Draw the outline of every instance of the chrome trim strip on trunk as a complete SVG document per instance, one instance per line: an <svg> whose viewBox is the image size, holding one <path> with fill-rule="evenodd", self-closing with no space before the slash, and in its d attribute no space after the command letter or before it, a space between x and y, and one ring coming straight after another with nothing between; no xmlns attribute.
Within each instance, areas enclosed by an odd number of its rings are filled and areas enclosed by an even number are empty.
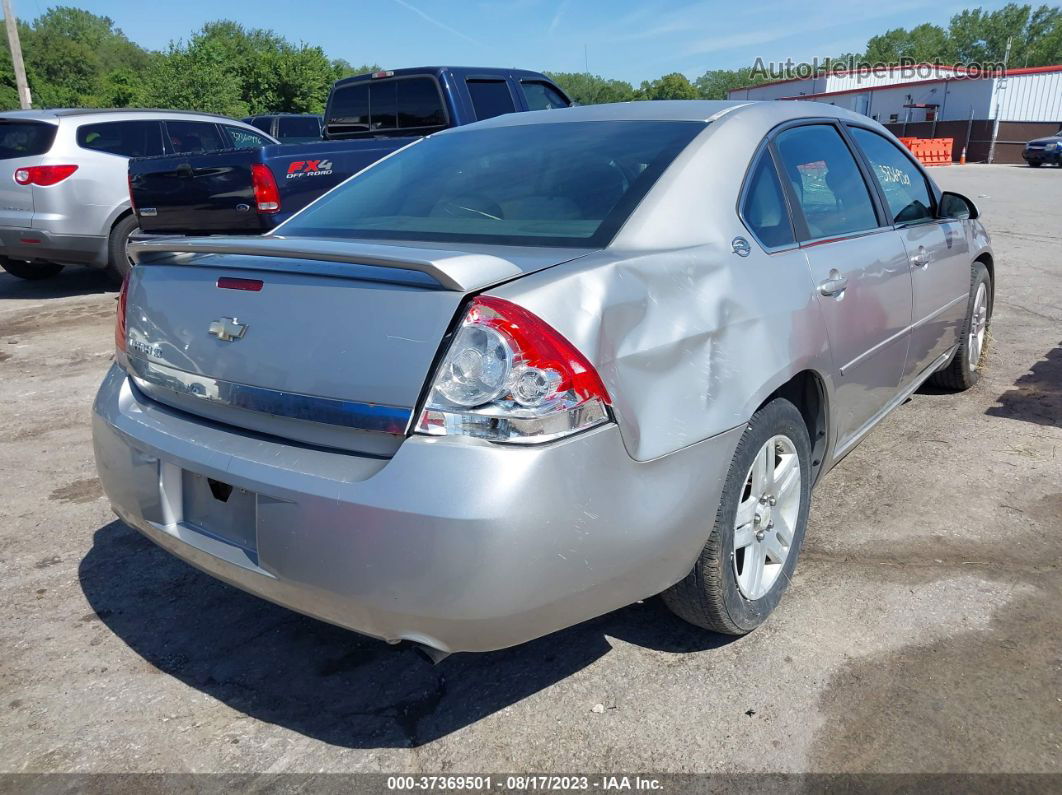
<svg viewBox="0 0 1062 795"><path fill-rule="evenodd" d="M191 373L130 355L126 359L129 374L138 386L146 384L170 390L181 395L192 396L218 404L279 416L370 431L401 435L407 432L413 413L411 408L373 404L287 392L231 382Z"/></svg>

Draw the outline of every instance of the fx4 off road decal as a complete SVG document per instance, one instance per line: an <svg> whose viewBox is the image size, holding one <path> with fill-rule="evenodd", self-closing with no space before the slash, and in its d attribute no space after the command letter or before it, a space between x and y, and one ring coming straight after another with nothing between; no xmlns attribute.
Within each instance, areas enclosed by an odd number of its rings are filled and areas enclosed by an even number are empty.
<svg viewBox="0 0 1062 795"><path fill-rule="evenodd" d="M286 179L330 175L332 172L333 164L331 160L323 159L317 160L295 161L290 163L286 175Z"/></svg>

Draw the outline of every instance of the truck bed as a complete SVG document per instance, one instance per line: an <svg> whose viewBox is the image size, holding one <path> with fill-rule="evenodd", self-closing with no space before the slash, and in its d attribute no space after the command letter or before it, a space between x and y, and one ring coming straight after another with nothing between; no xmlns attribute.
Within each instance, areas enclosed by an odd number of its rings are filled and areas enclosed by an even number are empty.
<svg viewBox="0 0 1062 795"><path fill-rule="evenodd" d="M272 145L250 149L234 149L200 153L168 155L134 159L129 162L130 192L144 233L221 234L257 234L267 232L339 183L376 161L416 139L405 137ZM251 168L256 164L264 165L272 175L279 193L279 211L261 213L257 207Z"/></svg>

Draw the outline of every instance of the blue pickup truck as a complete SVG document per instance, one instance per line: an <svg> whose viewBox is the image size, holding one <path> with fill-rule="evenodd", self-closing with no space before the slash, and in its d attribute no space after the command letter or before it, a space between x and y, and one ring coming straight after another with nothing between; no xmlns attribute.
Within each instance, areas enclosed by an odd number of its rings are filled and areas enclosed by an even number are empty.
<svg viewBox="0 0 1062 795"><path fill-rule="evenodd" d="M454 67L420 67L364 74L337 81L332 88L326 108L321 142L277 145L250 135L238 142L243 148L132 159L128 167L131 198L143 233L216 234L259 234L271 229L351 175L422 136L510 112L566 107L572 103L561 89L540 73L509 69Z"/></svg>

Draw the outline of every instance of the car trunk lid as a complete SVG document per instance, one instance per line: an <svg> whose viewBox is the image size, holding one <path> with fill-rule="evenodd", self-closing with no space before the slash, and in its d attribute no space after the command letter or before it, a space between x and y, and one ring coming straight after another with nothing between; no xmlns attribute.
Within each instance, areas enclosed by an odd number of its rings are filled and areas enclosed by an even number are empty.
<svg viewBox="0 0 1062 795"><path fill-rule="evenodd" d="M580 249L445 249L332 240L266 238L157 239L138 242L132 249L138 261L127 294L128 369L142 391L162 403L221 422L305 442L382 455L394 453L404 436L442 343L467 293L587 254Z"/></svg>
<svg viewBox="0 0 1062 795"><path fill-rule="evenodd" d="M32 184L17 184L14 175L19 169L39 165L51 147L57 131L56 125L51 123L18 119L0 118L0 173L0 226L13 227L30 227L33 219L34 205Z"/></svg>

